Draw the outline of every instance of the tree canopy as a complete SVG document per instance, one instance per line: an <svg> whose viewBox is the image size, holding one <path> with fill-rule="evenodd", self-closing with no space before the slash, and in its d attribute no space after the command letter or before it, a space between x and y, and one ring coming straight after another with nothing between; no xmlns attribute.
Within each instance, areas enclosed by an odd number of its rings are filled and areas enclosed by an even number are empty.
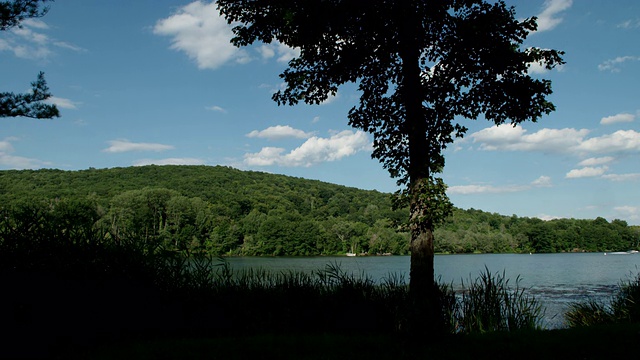
<svg viewBox="0 0 640 360"><path fill-rule="evenodd" d="M50 8L41 6L48 1L54 1L52 0L14 0L12 1L0 1L0 30L6 30L15 26L19 26L22 21L28 18L32 18L44 16Z"/></svg>
<svg viewBox="0 0 640 360"><path fill-rule="evenodd" d="M36 81L31 83L32 88L30 93L16 94L12 92L4 92L0 93L0 117L25 117L41 119L48 119L59 116L59 111L55 105L44 102L51 97L46 81L44 78L44 73L40 72L37 77ZM0 2L0 31L4 31L14 27L20 27L21 23L25 19L44 16L48 11L48 7L44 6L45 3L53 0L14 0Z"/></svg>
<svg viewBox="0 0 640 360"><path fill-rule="evenodd" d="M521 47L528 34L536 29L536 18L517 20L514 10L501 1L492 4L483 0L404 1L384 0L330 0L308 1L284 0L218 0L219 10L234 27L234 45L244 46L257 41L267 42L277 41L300 50L300 55L289 62L289 66L281 75L288 87L272 96L278 104L294 105L301 101L316 105L337 92L339 85L357 83L360 94L360 103L349 111L349 124L374 134L373 158L378 158L400 185L405 185L404 194L410 205L411 252L410 287L417 296L430 296L435 290L433 278L434 228L452 210L442 180L434 176L444 168L443 150L457 137L462 137L467 129L460 121L482 117L496 124L511 123L515 125L527 120L535 121L555 108L545 97L552 93L550 81L533 78L528 73L529 66L535 62L550 68L562 63L560 51Z"/></svg>
<svg viewBox="0 0 640 360"><path fill-rule="evenodd" d="M87 234L108 241L129 243L172 251L202 252L212 255L288 256L337 255L348 252L403 255L409 252L409 235L404 228L398 226L408 215L408 208L392 210L391 194L362 190L316 181L258 172L242 171L225 167L197 166L144 166L138 167L65 171L48 169L0 171L0 243L5 236L18 236L28 242L31 237L48 239L48 232L56 231L54 238ZM512 215L508 216L471 209L466 210L454 208L453 215L435 229L437 253L529 253L601 251L606 252L637 249L640 238L640 228L629 227L623 220L606 220L560 219L549 221Z"/></svg>

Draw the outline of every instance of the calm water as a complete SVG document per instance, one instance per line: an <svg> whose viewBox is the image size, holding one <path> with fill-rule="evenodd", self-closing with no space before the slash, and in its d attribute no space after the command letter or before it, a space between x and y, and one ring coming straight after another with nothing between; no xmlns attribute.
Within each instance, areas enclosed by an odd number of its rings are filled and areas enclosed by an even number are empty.
<svg viewBox="0 0 640 360"><path fill-rule="evenodd" d="M467 283L470 278L475 279L486 266L493 273L505 271L506 276L514 282L518 275L521 279L520 284L541 301L546 309L545 325L550 328L563 327L562 317L569 303L582 300L591 297L608 300L621 280L626 280L637 274L640 263L640 254L618 255L605 255L601 253L573 253L571 254L485 254L463 255L440 255L435 257L435 272L445 283L453 283L455 287L461 287L461 279ZM242 257L229 259L233 268L259 267L274 271L311 271L322 269L329 263L338 263L344 271L358 275L363 272L375 280L379 280L392 274L403 276L408 281L410 258L406 256L381 257L289 257L267 258Z"/></svg>

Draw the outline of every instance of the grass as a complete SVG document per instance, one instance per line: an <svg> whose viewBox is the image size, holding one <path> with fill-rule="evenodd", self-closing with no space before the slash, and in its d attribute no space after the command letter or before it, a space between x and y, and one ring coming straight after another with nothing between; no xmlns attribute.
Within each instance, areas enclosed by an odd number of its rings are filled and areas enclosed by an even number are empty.
<svg viewBox="0 0 640 360"><path fill-rule="evenodd" d="M274 273L261 269L235 271L223 260L196 254L167 252L138 238L119 238L117 242L91 227L92 217L74 227L56 226L40 213L28 209L23 217L0 217L0 302L0 330L3 334L0 357L76 357L153 359L172 358L188 359L273 357L290 358L362 358L421 357L427 354L436 358L510 358L512 354L522 358L568 350L581 355L599 338L598 349L613 347L614 352L638 339L637 325L563 331L538 331L542 313L539 303L516 284L511 286L504 273L492 274L487 268L458 295L444 284L439 284L440 298L427 314L437 314L431 321L444 321L439 327L415 322L416 309L422 310L430 304L414 304L403 278L392 275L378 284L364 274L347 274L335 263L310 274L289 271ZM616 317L637 321L638 279L613 300Z"/></svg>
<svg viewBox="0 0 640 360"><path fill-rule="evenodd" d="M569 327L576 327L618 323L636 323L640 322L640 273L618 284L618 288L608 303L589 299L583 302L578 302L570 304L569 310L565 315L565 319Z"/></svg>
<svg viewBox="0 0 640 360"><path fill-rule="evenodd" d="M524 289L519 286L519 276L516 280L513 289L509 285L509 281L504 272L493 274L485 266L485 271L481 273L477 279L470 281L468 286L463 292L456 317L460 332L468 333L481 333L495 331L514 331L524 329L541 329L541 321L545 312L539 302L533 297L526 294Z"/></svg>

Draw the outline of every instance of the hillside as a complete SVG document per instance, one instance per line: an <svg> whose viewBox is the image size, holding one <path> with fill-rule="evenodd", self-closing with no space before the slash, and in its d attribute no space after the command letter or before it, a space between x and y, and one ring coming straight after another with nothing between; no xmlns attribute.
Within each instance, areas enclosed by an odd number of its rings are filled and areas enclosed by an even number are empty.
<svg viewBox="0 0 640 360"><path fill-rule="evenodd" d="M74 171L50 170L20 170L0 171L0 201L5 220L2 226L17 226L5 219L37 214L35 221L63 222L91 228L101 236L116 240L131 239L167 249L203 251L216 255L330 255L352 251L371 254L391 253L406 254L408 250L408 235L401 226L408 217L407 209L391 210L391 194L362 190L311 180L217 166L144 166L136 167ZM499 252L622 251L637 247L638 231L629 227L624 221L562 219L550 221L489 213L473 209L465 210L455 209L454 214L445 224L436 230L436 251L444 253Z"/></svg>

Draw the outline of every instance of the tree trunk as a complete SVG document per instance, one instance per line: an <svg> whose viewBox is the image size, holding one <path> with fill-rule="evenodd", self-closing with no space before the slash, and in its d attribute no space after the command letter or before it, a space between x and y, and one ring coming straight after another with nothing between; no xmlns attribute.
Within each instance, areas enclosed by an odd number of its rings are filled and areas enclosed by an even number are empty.
<svg viewBox="0 0 640 360"><path fill-rule="evenodd" d="M420 196L422 189L429 180L430 172L430 151L427 131L428 127L422 103L423 99L421 82L420 49L416 36L420 20L413 16L406 14L416 14L411 9L411 2L407 1L410 7L403 12L406 17L401 28L402 36L402 43L400 49L400 56L402 60L402 71L401 94L405 112L405 127L404 131L408 136L409 157L408 172L409 177L411 250L410 281L410 291L414 299L420 304L434 298L435 293L434 280L434 254L433 219L430 219L425 198Z"/></svg>

